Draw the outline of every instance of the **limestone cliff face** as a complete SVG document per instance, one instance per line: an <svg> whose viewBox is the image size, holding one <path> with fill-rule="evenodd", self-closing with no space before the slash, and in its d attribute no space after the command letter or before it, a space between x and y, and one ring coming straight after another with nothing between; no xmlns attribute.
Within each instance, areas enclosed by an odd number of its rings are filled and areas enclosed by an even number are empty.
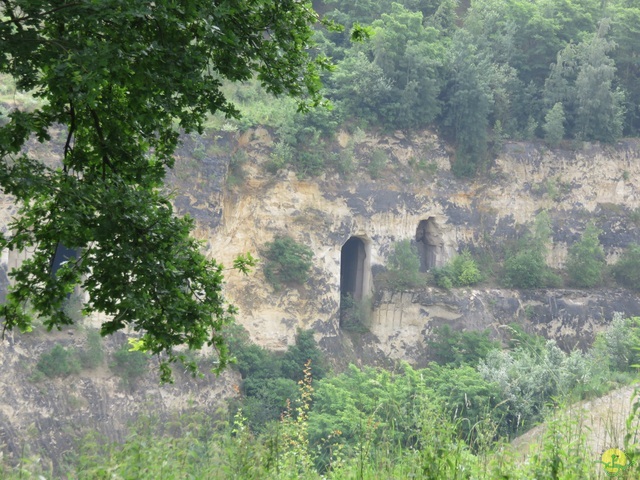
<svg viewBox="0 0 640 480"><path fill-rule="evenodd" d="M517 292L492 289L444 292L436 289L393 295L378 289L375 272L383 269L392 244L397 240L410 239L420 248L425 266L442 265L464 246L482 247L512 240L543 210L548 210L554 227L548 264L561 269L566 259L568 245L576 241L590 219L605 231L601 237L609 262L614 261L623 247L640 240L636 211L640 205L640 142L633 140L606 147L587 144L576 150L549 150L540 144L508 143L484 176L473 181L455 180L451 174L448 147L429 131L408 138L403 135L352 138L344 132L339 136L342 146L355 144L354 161L359 165L348 180L331 173L317 179L300 179L292 172L283 169L276 175L265 173L264 166L273 142L268 131L258 128L228 141L229 148L245 150L249 160L243 167L245 179L234 187L220 186L216 198L222 208L207 216L207 191L191 190L193 201L181 209L199 218L199 236L207 241L209 254L227 264L240 252L258 252L277 234L288 234L314 251L314 269L307 284L276 293L266 283L260 267L247 279L231 272L228 276L228 294L240 308L239 319L258 343L272 349L283 349L293 341L296 328L314 328L323 347L351 361L386 358L418 361L425 356L425 340L436 325L450 321L460 328L495 328L515 320L529 324L530 328L557 338L568 347L589 342L595 333L610 321L615 310L632 316L640 313L636 296L629 292L598 293L582 291ZM343 335L339 321L342 263L347 262L343 246L352 238L360 239L365 260L353 275L362 276L360 294L374 298L374 310L369 335L361 335L354 345L354 335ZM366 166L374 150L385 152L389 161L376 181L371 179ZM422 170L416 164L430 167Z"/></svg>
<svg viewBox="0 0 640 480"><path fill-rule="evenodd" d="M577 150L550 151L539 145L509 142L488 169L488 173L474 181L455 180L450 172L450 150L434 133L426 131L409 138L399 134L386 137L340 134L336 150L351 148L354 170L347 179L331 173L317 179L301 179L286 169L270 175L264 168L274 143L269 131L261 128L243 133L221 133L212 138L185 137L170 179L177 211L192 215L198 223L196 235L203 240L208 254L229 266L238 253L251 252L258 255L277 234L288 234L314 251L313 268L308 283L276 293L266 282L261 266L247 278L232 270L227 271L227 296L241 309L237 320L248 329L254 341L270 349L282 350L293 342L297 328L314 328L318 342L337 366L348 363L382 363L401 359L421 364L428 358L426 343L435 328L446 323L461 329L491 329L497 337L513 320L554 339L567 348L587 344L618 310L628 315L640 315L638 296L628 291L589 291L567 290L507 291L492 287L446 291L430 287L410 292L391 293L381 289L378 280L394 241L409 239L420 249L423 268L442 265L463 247L495 247L516 237L541 209L548 210L553 222L553 245L547 263L558 268L564 264L568 246L578 239L586 224L593 219L604 232L601 238L611 263L629 243L640 241L637 225L640 209L640 141L624 141L612 146L586 145ZM83 329L44 335L15 335L0 344L0 444L4 455L20 455L25 442L54 460L70 447L73 434L94 427L112 439L122 438L125 424L153 404L153 412L165 415L193 407L214 410L223 398L233 395L238 378L230 371L223 378L194 380L179 377L176 386L159 387L153 372L132 390L125 389L106 366L61 380L29 381L37 358L57 341L67 346L83 346ZM357 297L371 297L373 309L367 333L345 332L340 323L341 290ZM0 291L7 283L6 268L19 263L24 254L4 251L0 267ZM6 226L15 209L9 198L0 198L0 220ZM388 161L372 179L370 161L375 152L383 152ZM229 167L230 158L243 151L246 163Z"/></svg>

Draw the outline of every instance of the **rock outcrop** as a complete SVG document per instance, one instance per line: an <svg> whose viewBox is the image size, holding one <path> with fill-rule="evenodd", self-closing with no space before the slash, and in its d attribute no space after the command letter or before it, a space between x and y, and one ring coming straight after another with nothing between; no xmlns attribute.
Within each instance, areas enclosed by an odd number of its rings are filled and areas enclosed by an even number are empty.
<svg viewBox="0 0 640 480"><path fill-rule="evenodd" d="M275 293L265 281L260 268L247 279L233 273L228 276L228 294L240 308L239 319L257 343L272 349L283 349L294 340L296 328L314 328L321 343L331 352L354 348L352 335L345 335L340 327L341 271L345 244L352 238L360 239L364 260L352 275L362 275L363 295L375 299L372 319L368 358L397 358L415 362L424 357L425 339L435 326L449 321L459 328L494 328L514 321L525 322L531 329L555 338L566 347L584 346L611 320L614 310L630 316L639 314L637 296L631 292L559 291L507 291L498 289L441 291L435 289L397 294L382 292L376 282L376 272L383 270L394 241L409 239L421 250L423 266L441 266L464 247L494 251L518 237L540 211L548 211L554 228L547 262L552 268L563 268L569 245L578 240L588 221L594 221L604 232L601 236L609 264L631 243L640 243L640 141L626 140L612 146L585 144L575 150L549 150L540 144L508 143L482 176L473 181L457 180L450 173L449 148L429 131L409 139L403 135L357 138L353 160L359 165L349 179L329 172L319 179L300 179L292 171L282 170L274 176L263 169L273 140L263 128L240 135L234 147L244 149L249 160L244 166L245 181L224 190L218 226L209 229L205 218L198 233L207 242L209 254L229 265L235 255L247 251L259 253L274 236L284 233L309 246L315 254L310 282L302 286ZM389 160L377 179L372 181L365 166L375 150L384 152ZM194 203L182 210L191 214L205 199L196 195ZM339 137L344 145L356 141L343 132ZM356 360L344 352L338 357Z"/></svg>
<svg viewBox="0 0 640 480"><path fill-rule="evenodd" d="M348 362L382 364L402 359L419 365L428 360L427 342L436 327L447 324L460 329L490 329L497 338L512 321L557 340L565 349L587 346L618 310L625 315L640 315L640 303L635 293L621 290L551 290L515 291L500 289L498 285L447 291L429 287L408 292L385 292L379 281L392 246L398 240L409 239L419 248L423 269L443 265L464 247L493 253L518 236L540 211L547 210L553 222L553 238L547 261L554 269L564 266L568 246L577 240L588 222L593 220L604 232L601 237L609 264L631 243L640 243L640 141L624 141L612 146L584 145L575 150L549 150L538 144L508 143L482 176L472 181L455 179L450 172L451 150L433 133L426 131L409 138L399 133L388 137L340 134L335 149L352 148L352 172L347 178L331 172L315 179L301 178L288 169L269 174L264 168L274 143L268 130L255 128L242 134L226 133L205 138L186 137L169 178L177 211L195 217L198 237L204 241L207 254L229 265L239 253L252 252L259 257L267 242L284 233L309 246L314 253L312 273L307 283L275 292L265 280L261 265L248 277L228 270L226 288L229 299L239 307L238 321L246 328L255 342L270 349L283 350L294 341L297 328L314 328L318 342L338 368ZM38 355L57 342L76 347L84 341L81 329L52 334L11 335L0 346L0 444L5 456L19 456L25 443L49 458L61 458L76 433L94 428L112 439L120 439L125 425L152 404L155 413L166 415L193 407L213 410L224 398L233 395L238 378L231 371L218 380L210 376L197 380L179 377L175 386L158 386L154 373L139 383L134 391L125 388L106 367L59 380L30 381ZM370 300L373 310L363 332L346 331L340 324L340 301L343 293ZM1 264L0 287L6 287L8 266L19 263L23 254L5 251ZM374 152L383 152L388 161L372 179L367 166ZM0 219L6 226L15 209L8 198L0 201ZM240 152L245 163L236 162Z"/></svg>

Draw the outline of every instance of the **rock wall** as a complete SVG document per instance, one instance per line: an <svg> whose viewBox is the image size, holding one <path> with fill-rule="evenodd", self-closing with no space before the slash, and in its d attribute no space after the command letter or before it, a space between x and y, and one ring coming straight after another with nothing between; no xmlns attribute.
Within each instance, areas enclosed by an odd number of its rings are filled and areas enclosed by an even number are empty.
<svg viewBox="0 0 640 480"><path fill-rule="evenodd" d="M0 348L0 462L15 464L22 458L28 458L41 464L44 471L59 471L69 453L77 450L77 442L86 433L93 432L110 441L123 441L130 424L143 414L153 416L162 420L181 413L192 411L208 412L214 417L227 399L236 395L240 379L238 374L230 370L218 377L207 371L212 367L202 363L204 375L196 379L175 369L175 383L171 385L160 385L156 364L151 365L149 372L128 386L107 367L108 358L102 366L63 378L49 379L35 379L35 365L41 353L48 352L57 344L69 348L81 348L85 345L84 326L57 332L44 332L42 326L29 334L9 333ZM125 334L119 333L105 340L105 352L112 352L127 341Z"/></svg>
<svg viewBox="0 0 640 480"><path fill-rule="evenodd" d="M640 141L624 141L612 146L585 145L576 150L548 150L540 145L509 143L482 176L473 181L457 180L450 174L450 149L428 130L409 138L399 133L386 137L340 132L336 152L352 144L354 170L348 178L330 172L317 179L305 179L288 170L268 174L264 168L274 143L269 131L260 128L240 134L226 133L205 138L186 136L169 179L178 212L191 214L197 221L196 235L204 241L207 254L230 266L236 255L249 251L260 257L266 243L283 233L309 246L314 252L313 267L308 283L276 292L266 282L261 265L248 278L231 270L227 273L227 296L241 309L238 318L258 344L279 351L294 341L297 328L314 328L318 342L338 368L350 362L382 364L402 359L421 365L429 358L426 343L435 328L446 323L461 329L490 329L496 337L515 320L530 330L555 338L567 349L587 345L618 310L626 315L640 315L637 294L623 290L601 291L556 290L508 291L493 287L445 291L433 288L392 294L380 288L379 280L394 242L405 239L422 244L425 264L442 265L464 247L495 249L517 237L541 210L548 210L553 222L553 239L547 263L559 269L565 262L568 245L576 241L590 219L604 231L601 239L611 263L629 243L640 242ZM77 432L95 428L111 439L121 439L126 423L152 405L154 412L164 415L194 407L212 411L227 397L233 395L239 379L231 371L218 380L210 376L197 380L179 377L175 386L159 386L153 372L132 391L125 389L107 367L67 378L34 383L30 378L38 355L60 341L65 346L83 345L82 329L50 334L12 335L0 345L0 451L7 456L19 456L25 442L48 458L59 459ZM373 310L367 332L346 332L340 325L342 247L353 236L361 240L366 257L362 269L364 294L372 297ZM22 254L5 252L0 263L0 289L7 284L6 268L19 262ZM389 160L374 180L367 165L375 151L383 151ZM4 197L0 201L0 220L5 227L16 208ZM248 160L242 165L229 165L230 158L241 151Z"/></svg>
<svg viewBox="0 0 640 480"><path fill-rule="evenodd" d="M367 359L388 356L416 361L424 357L424 338L438 322L450 321L460 328L485 328L516 321L527 321L531 329L556 337L567 346L584 345L611 320L614 310L630 315L638 313L636 296L629 292L514 292L494 290L426 291L392 295L378 290L375 272L383 269L394 241L406 239L416 242L422 221L435 221L439 235L438 263L442 264L467 245L473 248L497 247L516 238L540 211L547 210L553 222L552 245L547 259L550 266L561 269L566 259L568 246L577 240L591 219L604 231L601 240L611 263L629 243L640 242L638 225L640 201L640 141L624 140L613 146L585 144L574 150L549 150L542 145L509 142L484 175L473 181L457 180L451 175L449 148L429 131L410 138L400 134L388 137L367 136L356 140L343 131L339 136L342 145L355 144L354 157L358 167L348 179L329 173L318 179L300 179L292 171L282 170L275 176L264 171L272 141L268 131L261 129L238 136L234 149L244 149L250 161L244 166L245 181L225 189L219 226L209 230L203 221L199 234L208 241L209 254L229 265L235 255L247 251L260 253L266 243L279 234L287 234L310 247L315 255L312 276L307 284L275 293L265 281L261 268L247 279L230 272L228 279L228 294L240 308L239 319L257 343L279 351L294 341L296 328L314 328L321 343L338 357L353 360L353 335L345 335L339 324L341 247L353 236L366 242L370 271L370 293L377 297L371 328ZM389 160L378 179L372 180L365 167L375 149L385 152ZM506 303L510 308L496 315L494 305ZM415 167L419 163L429 165L428 173ZM616 305L609 298L625 298Z"/></svg>
<svg viewBox="0 0 640 480"><path fill-rule="evenodd" d="M511 324L517 323L527 330L556 340L562 349L588 348L597 334L610 322L616 312L631 316L640 316L640 303L636 294L626 290L595 290L543 289L527 291L496 289L458 289L446 292L436 288L427 288L421 291L396 293L382 292L376 302L370 329L385 356L392 359L400 359L420 364L426 363L429 353L426 345L436 328L446 324L457 330L490 330L493 337L498 339L507 335Z"/></svg>

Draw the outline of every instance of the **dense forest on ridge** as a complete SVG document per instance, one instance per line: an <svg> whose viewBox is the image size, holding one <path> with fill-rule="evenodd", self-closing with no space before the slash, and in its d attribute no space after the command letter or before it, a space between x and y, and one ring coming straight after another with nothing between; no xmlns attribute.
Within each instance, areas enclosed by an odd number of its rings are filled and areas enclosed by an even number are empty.
<svg viewBox="0 0 640 480"><path fill-rule="evenodd" d="M259 123L279 127L280 141L289 146L305 145L293 165L311 175L321 170L317 152L339 127L415 130L433 126L456 147L455 174L471 176L504 139L527 140L543 139L555 147L563 140L571 142L590 141L612 142L623 136L639 136L640 126L640 6L629 0L527 0L458 2L454 0L354 1L314 1L315 7L324 17L344 26L344 31L319 26L316 35L318 54L329 56L335 65L335 70L324 74L325 94L334 107L330 110L318 109L301 116L283 114L280 102L277 113L256 112L255 107L263 93L240 86L235 97L245 116L240 124L246 126ZM365 42L351 42L353 26L364 26L371 37Z"/></svg>

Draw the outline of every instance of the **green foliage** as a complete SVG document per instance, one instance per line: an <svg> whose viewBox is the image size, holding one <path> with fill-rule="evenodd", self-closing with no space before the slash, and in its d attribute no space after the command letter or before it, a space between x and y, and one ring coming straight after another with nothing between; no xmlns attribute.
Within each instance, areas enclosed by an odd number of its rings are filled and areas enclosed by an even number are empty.
<svg viewBox="0 0 640 480"><path fill-rule="evenodd" d="M545 133L544 137L547 143L551 146L557 146L564 137L565 132L564 125L565 119L563 106L561 102L556 102L545 117L545 122L543 126L543 129Z"/></svg>
<svg viewBox="0 0 640 480"><path fill-rule="evenodd" d="M436 285L442 288L462 287L474 285L481 281L483 277L476 262L467 248L461 254L454 257L449 264L441 268L437 268L433 270Z"/></svg>
<svg viewBox="0 0 640 480"><path fill-rule="evenodd" d="M624 93L619 89L614 88L615 64L608 54L613 50L614 44L606 38L610 24L610 20L604 19L600 23L597 33L590 38L577 44L570 44L558 53L558 61L551 67L551 72L545 83L545 99L548 104L555 106L562 101L569 131L575 138L612 142L621 136L624 122ZM559 118L559 111L554 115Z"/></svg>
<svg viewBox="0 0 640 480"><path fill-rule="evenodd" d="M423 14L399 3L387 2L385 10L372 24L370 41L344 52L344 58L338 62L332 85L332 96L347 115L391 128L417 128L429 124L440 113L440 101L438 97L442 82L442 68L445 49L438 29L425 23ZM380 11L381 5L372 6L373 11ZM350 23L354 19L339 18L346 23ZM371 11L362 17L370 17Z"/></svg>
<svg viewBox="0 0 640 480"><path fill-rule="evenodd" d="M231 9L210 1L194 0L176 9L174 3L161 0L149 3L108 1L64 3L27 0L19 4L4 1L0 7L0 74L11 74L18 91L32 91L41 103L32 108L17 106L9 115L10 121L0 128L0 186L21 206L0 246L18 251L29 248L34 255L11 273L14 282L0 313L4 328L29 330L32 320L23 306L29 304L35 314L42 316L48 329L73 322L61 307L66 296L80 284L89 297L85 313L102 312L107 318L100 332L110 334L128 327L142 333L145 351L168 354L160 365L161 379L170 380L169 363L178 359L172 348L185 344L193 351L207 344L219 349L219 366L223 369L228 358L219 333L230 312L222 294L222 266L200 254L200 244L189 236L194 221L176 217L163 188L166 169L172 167L180 132L202 132L209 113L220 112L231 118L239 114L222 89L222 82L244 82L255 76L269 94L298 96L301 111L322 102L320 72L330 67L325 56L310 52L317 15L306 2L236 1ZM30 154L24 147L30 137L42 143L51 141L50 131L55 125L67 129L61 150L61 164L49 164ZM50 261L58 244L83 252L51 275Z"/></svg>
<svg viewBox="0 0 640 480"><path fill-rule="evenodd" d="M141 351L132 349L131 343L126 343L113 353L109 367L115 374L120 376L124 385L131 389L135 386L135 382L149 370L149 356Z"/></svg>
<svg viewBox="0 0 640 480"><path fill-rule="evenodd" d="M247 424L254 432L263 432L269 423L278 420L286 410L288 402L296 405L299 401L298 386L296 381L278 376L277 376L266 381L264 378L258 378L250 377L243 379L242 386L242 391L244 398L238 404L247 419Z"/></svg>
<svg viewBox="0 0 640 480"><path fill-rule="evenodd" d="M78 351L79 359L83 368L92 369L102 365L104 358L104 350L102 344L102 337L98 331L90 328L87 332L86 346Z"/></svg>
<svg viewBox="0 0 640 480"><path fill-rule="evenodd" d="M538 288L546 286L549 269L541 252L534 250L530 250L525 248L512 253L505 259L505 275L504 282L505 286L512 288L521 288L525 289L532 288Z"/></svg>
<svg viewBox="0 0 640 480"><path fill-rule="evenodd" d="M342 177L346 178L350 178L353 173L355 169L354 152L353 144L350 144L345 148L341 150L337 155L333 157L333 161L332 164L334 168Z"/></svg>
<svg viewBox="0 0 640 480"><path fill-rule="evenodd" d="M372 153L368 164L367 165L367 169L371 178L375 180L380 178L382 171L386 165L388 161L387 154L383 150L379 149L375 149Z"/></svg>
<svg viewBox="0 0 640 480"><path fill-rule="evenodd" d="M77 325L81 324L82 320L84 319L83 308L82 296L74 292L63 302L63 310L69 317L73 322L73 324Z"/></svg>
<svg viewBox="0 0 640 480"><path fill-rule="evenodd" d="M421 443L420 426L433 425L428 421L424 425L426 411L432 411L446 426L460 419L459 430L455 427L451 432L453 439L466 438L479 419L487 413L494 404L496 391L492 383L485 381L474 368L467 366L455 369L432 364L428 369L415 370L404 363L398 372L394 373L379 369L350 367L345 373L323 380L317 385L313 409L309 418L310 443L316 444L336 430L340 432L339 442L346 454L361 454L364 441L385 445L401 445L405 448L430 449L429 443ZM429 436L432 432L430 427L424 434Z"/></svg>
<svg viewBox="0 0 640 480"><path fill-rule="evenodd" d="M437 174L438 170L438 166L436 162L428 162L425 158L421 158L417 161L413 156L408 162L411 167L417 171L425 174L429 177L433 177Z"/></svg>
<svg viewBox="0 0 640 480"><path fill-rule="evenodd" d="M39 358L36 367L40 371L48 378L59 377L65 377L80 372L81 368L80 362L74 349L67 349L58 344L49 351L42 353Z"/></svg>
<svg viewBox="0 0 640 480"><path fill-rule="evenodd" d="M292 163L294 156L293 148L289 144L282 141L277 141L270 155L270 160L266 163L265 167L267 171L273 174L277 173L277 171Z"/></svg>
<svg viewBox="0 0 640 480"><path fill-rule="evenodd" d="M489 124L489 116L491 105L491 97L487 74L490 70L490 66L484 57L479 55L472 41L465 32L461 31L456 35L449 51L448 66L449 78L444 92L447 99L444 110L444 125L448 127L456 143L456 156L452 166L452 172L459 177L469 177L474 175L478 166L485 160L487 149L487 131Z"/></svg>
<svg viewBox="0 0 640 480"><path fill-rule="evenodd" d="M393 244L391 252L388 257L386 277L388 286L391 290L396 291L419 288L425 284L425 279L420 270L420 259L416 247L408 240L402 240Z"/></svg>
<svg viewBox="0 0 640 480"><path fill-rule="evenodd" d="M616 263L612 266L612 273L617 282L626 287L636 290L640 290L640 246L632 243L623 253Z"/></svg>
<svg viewBox="0 0 640 480"><path fill-rule="evenodd" d="M580 418L572 417L568 414L564 414L557 418L551 419L545 427L540 447L531 456L529 470L532 478L565 478L570 479L591 478L593 467L585 458L583 453L589 449L587 433L582 427Z"/></svg>
<svg viewBox="0 0 640 480"><path fill-rule="evenodd" d="M314 338L312 330L299 330L294 345L289 346L284 355L278 355L251 342L246 331L239 326L235 326L227 333L227 340L235 356L235 365L243 377L241 388L243 396L241 401L232 403L232 411L241 409L247 423L253 430L262 432L269 428L268 424L281 417L288 405L298 405L300 398L297 384L304 379L305 371L316 381L326 376L325 362Z"/></svg>
<svg viewBox="0 0 640 480"><path fill-rule="evenodd" d="M341 296L340 311L340 328L346 331L358 333L364 333L369 331L369 326L371 322L372 308L372 301L370 297L360 300L356 300L349 294Z"/></svg>
<svg viewBox="0 0 640 480"><path fill-rule="evenodd" d="M589 288L597 285L601 282L603 270L606 264L604 250L598 238L602 232L591 222L586 228L580 240L569 248L566 268L572 283L579 287Z"/></svg>
<svg viewBox="0 0 640 480"><path fill-rule="evenodd" d="M325 144L316 136L303 143L304 147L299 147L296 152L293 165L299 178L315 177L321 174L325 169L325 160L327 148Z"/></svg>
<svg viewBox="0 0 640 480"><path fill-rule="evenodd" d="M551 231L550 219L546 212L542 212L536 218L532 230L525 235L517 242L516 246L507 252L504 265L504 286L511 288L539 288L549 286L558 286L561 280L547 265L545 258Z"/></svg>
<svg viewBox="0 0 640 480"><path fill-rule="evenodd" d="M277 291L281 289L283 285L302 284L307 280L309 272L312 266L313 253L309 247L297 242L290 237L286 236L276 236L273 241L266 244L263 254L265 258L264 267L264 271L266 279L273 287Z"/></svg>
<svg viewBox="0 0 640 480"><path fill-rule="evenodd" d="M553 341L548 341L541 351L531 350L523 346L510 351L493 350L489 352L485 360L480 361L479 371L485 380L497 382L501 397L505 399L505 410L501 428L503 433L511 434L527 430L543 418L546 406L550 399L557 401L576 401L591 391L600 392L607 372L579 351L575 351L570 354L563 353Z"/></svg>
<svg viewBox="0 0 640 480"><path fill-rule="evenodd" d="M597 335L593 348L593 354L597 361L607 363L611 371L624 372L635 372L636 367L640 362L640 352L637 348L640 343L640 317L625 318L620 314L614 314L611 324L602 332Z"/></svg>
<svg viewBox="0 0 640 480"><path fill-rule="evenodd" d="M449 325L443 325L436 330L433 340L427 342L430 355L435 361L442 365L460 366L465 365L476 366L480 360L485 358L489 351L500 348L500 343L492 340L489 337L490 332L487 330L481 332L477 331L453 331Z"/></svg>
<svg viewBox="0 0 640 480"><path fill-rule="evenodd" d="M227 184L231 187L239 185L244 181L245 177L244 166L248 159L246 152L243 150L238 150L232 154L229 164L227 176Z"/></svg>
<svg viewBox="0 0 640 480"><path fill-rule="evenodd" d="M306 365L294 399L280 407L283 415L262 428L253 429L245 409L258 409L280 395L291 395L292 382L284 382L282 376L265 383L264 396L245 396L244 403L226 422L208 412L193 411L167 417L154 414L141 417L131 428L124 442L111 443L93 432L81 439L77 447L65 457L64 475L75 478L102 478L106 476L147 479L165 478L250 479L334 479L425 478L436 479L467 478L547 478L580 479L597 477L596 455L587 444L581 416L573 408L566 414L558 406L589 395L613 376L598 352L565 354L553 343L513 330L518 343L512 351L491 350L478 368L431 365L417 370L402 362L395 371L351 366L344 372L312 384L311 367ZM543 419L547 411L550 416L538 443L533 445L526 462L509 446L508 437ZM24 457L17 467L0 466L4 478L10 480L43 474L42 461L34 461ZM610 331L616 330L607 348L621 347L622 317L613 321ZM638 431L629 425L626 433L631 439ZM232 331L235 339L245 339L241 331ZM632 329L640 331L640 322L634 318ZM628 478L637 478L637 469Z"/></svg>
<svg viewBox="0 0 640 480"><path fill-rule="evenodd" d="M309 369L308 374L315 380L319 380L326 376L327 371L323 357L314 338L314 334L313 330L298 330L295 343L294 345L289 346L281 361L281 370L283 376L296 382L296 383L305 380L305 365L309 364Z"/></svg>

